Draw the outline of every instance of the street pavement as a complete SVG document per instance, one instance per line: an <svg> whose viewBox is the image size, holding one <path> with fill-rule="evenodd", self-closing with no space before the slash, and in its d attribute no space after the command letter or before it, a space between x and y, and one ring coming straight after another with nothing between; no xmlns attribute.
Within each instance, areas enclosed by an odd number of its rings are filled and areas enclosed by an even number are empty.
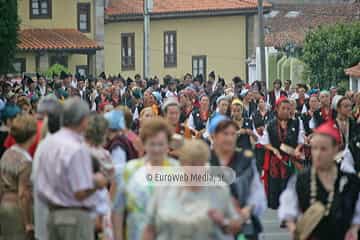
<svg viewBox="0 0 360 240"><path fill-rule="evenodd" d="M264 215L262 219L262 221L264 228L264 233L260 235L260 240L290 240L290 237L286 230L287 229L283 229L279 228L280 224L277 217L277 212L273 210L269 209L268 209Z"/></svg>

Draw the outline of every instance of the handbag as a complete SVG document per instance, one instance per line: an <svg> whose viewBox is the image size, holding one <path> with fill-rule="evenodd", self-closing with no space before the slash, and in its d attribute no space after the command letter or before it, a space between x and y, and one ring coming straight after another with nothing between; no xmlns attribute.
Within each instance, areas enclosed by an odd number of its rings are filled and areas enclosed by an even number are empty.
<svg viewBox="0 0 360 240"><path fill-rule="evenodd" d="M280 150L289 155L293 157L295 157L295 148L292 147L286 144L282 143L280 146ZM302 154L300 160L305 160L305 154Z"/></svg>
<svg viewBox="0 0 360 240"><path fill-rule="evenodd" d="M295 159L295 148L294 148L290 146L285 144L281 144L280 149L282 151L290 156L290 159L291 163L295 166L295 170L296 169L299 171L303 170L304 167L302 161L306 160L305 159L305 155L303 153L300 159Z"/></svg>
<svg viewBox="0 0 360 240"><path fill-rule="evenodd" d="M326 208L321 202L317 201L311 205L298 220L296 224L295 236L295 240L304 240L308 239L311 234L320 222L324 216L325 214Z"/></svg>

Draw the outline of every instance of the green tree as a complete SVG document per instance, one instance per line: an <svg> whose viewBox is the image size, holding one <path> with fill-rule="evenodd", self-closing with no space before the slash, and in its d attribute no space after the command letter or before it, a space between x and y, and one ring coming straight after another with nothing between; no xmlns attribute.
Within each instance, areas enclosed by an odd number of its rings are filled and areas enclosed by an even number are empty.
<svg viewBox="0 0 360 240"><path fill-rule="evenodd" d="M18 40L19 20L17 10L17 0L0 0L0 74L7 73L12 70L12 62L14 58L17 46Z"/></svg>
<svg viewBox="0 0 360 240"><path fill-rule="evenodd" d="M343 70L357 64L360 60L360 22L356 23L348 24L338 24L330 26L324 26L308 33L305 39L302 59L307 64L306 71L311 84L317 84L322 88L328 88L333 85L338 85L342 82L347 81L347 78Z"/></svg>
<svg viewBox="0 0 360 240"><path fill-rule="evenodd" d="M60 64L55 64L53 65L44 73L46 77L50 78L55 74L59 76L60 76L61 72L63 71L67 73L70 73L69 69L64 66Z"/></svg>

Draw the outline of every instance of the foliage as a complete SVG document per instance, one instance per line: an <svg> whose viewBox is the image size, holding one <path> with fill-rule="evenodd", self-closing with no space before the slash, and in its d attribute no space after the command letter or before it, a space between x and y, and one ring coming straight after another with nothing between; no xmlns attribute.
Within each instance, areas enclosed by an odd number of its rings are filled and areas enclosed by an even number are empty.
<svg viewBox="0 0 360 240"><path fill-rule="evenodd" d="M50 78L55 74L60 76L60 73L63 71L67 73L70 73L70 71L64 66L60 64L56 64L52 65L45 73L45 76L48 78Z"/></svg>
<svg viewBox="0 0 360 240"><path fill-rule="evenodd" d="M308 33L305 39L302 59L307 65L305 72L310 81L311 84L318 85L322 88L328 88L333 85L337 85L343 81L347 81L347 77L344 72L344 69L348 68L356 64L360 61L360 22L349 24L338 24L330 26L320 27L314 31Z"/></svg>
<svg viewBox="0 0 360 240"><path fill-rule="evenodd" d="M342 81L338 83L337 93L340 95L345 95L346 91L349 90L349 80L345 80L347 81Z"/></svg>
<svg viewBox="0 0 360 240"><path fill-rule="evenodd" d="M4 74L12 71L13 69L12 64L15 54L17 46L18 40L19 20L17 10L17 1L11 0L0 0L0 60L0 74Z"/></svg>

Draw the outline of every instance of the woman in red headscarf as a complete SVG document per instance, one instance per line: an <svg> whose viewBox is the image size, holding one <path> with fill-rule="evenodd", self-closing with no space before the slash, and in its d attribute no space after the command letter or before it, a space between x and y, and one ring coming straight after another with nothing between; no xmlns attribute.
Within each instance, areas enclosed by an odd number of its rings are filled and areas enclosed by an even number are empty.
<svg viewBox="0 0 360 240"><path fill-rule="evenodd" d="M341 141L340 132L333 121L328 121L315 130L311 140L312 168L306 170L291 179L285 191L281 194L280 201L280 206L278 212L279 218L293 236L293 239L300 239L323 240L321 239L334 240L342 239L349 240L356 240L358 234L360 223L359 178L354 174L348 174L338 169L335 159L339 149Z"/></svg>
<svg viewBox="0 0 360 240"><path fill-rule="evenodd" d="M268 203L270 208L277 209L279 204L279 197L281 193L285 188L289 178L301 165L300 160L302 156L301 150L304 140L298 119L292 119L290 116L290 101L285 97L280 97L276 103L276 117L268 125L264 133L264 137L262 139L262 144L264 145L266 150L263 169L264 171L264 185L265 185L268 197Z"/></svg>

